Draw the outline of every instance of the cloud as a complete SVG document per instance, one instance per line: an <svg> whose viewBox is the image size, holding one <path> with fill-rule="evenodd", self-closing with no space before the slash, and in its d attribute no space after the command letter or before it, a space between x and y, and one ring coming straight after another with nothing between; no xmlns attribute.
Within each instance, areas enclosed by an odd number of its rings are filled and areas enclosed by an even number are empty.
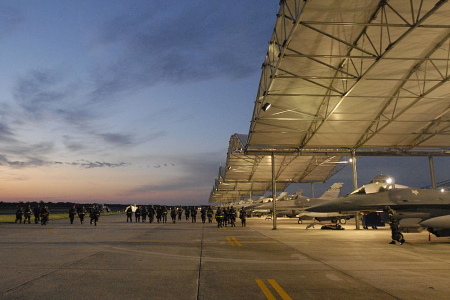
<svg viewBox="0 0 450 300"><path fill-rule="evenodd" d="M29 113L35 116L39 116L50 107L51 107L60 102L65 98L65 94L58 90L57 86L59 82L58 76L50 71L37 71L33 70L23 77L18 79L14 92L14 96L17 102Z"/></svg>
<svg viewBox="0 0 450 300"><path fill-rule="evenodd" d="M175 163L168 163L158 164L153 167L157 169L164 168L175 167L179 169L177 176L172 177L172 179L162 183L141 185L123 192L121 196L128 197L143 195L154 192L183 192L195 190L204 190L204 196L207 201L208 195L209 197L210 186L212 186L213 179L216 174L218 169L217 162L219 157L224 155L221 153L198 153L180 157L166 157L167 161L172 161Z"/></svg>
<svg viewBox="0 0 450 300"><path fill-rule="evenodd" d="M114 133L106 133L102 134L98 134L99 138L100 137L106 142L111 144L123 146L124 145L129 145L133 143L132 141L132 137L129 135Z"/></svg>
<svg viewBox="0 0 450 300"><path fill-rule="evenodd" d="M92 94L94 98L107 96L125 90L154 85L160 82L178 83L189 83L223 77L234 80L247 77L258 72L261 60L267 49L267 42L270 38L266 27L272 28L274 17L259 15L258 3L235 1L223 3L200 1L186 3L181 6L178 1L166 1L164 6L151 2L140 8L140 16L124 13L109 20L99 31L97 45L106 49L121 49L117 60L96 70L95 79L96 87ZM261 25L261 20L267 23Z"/></svg>
<svg viewBox="0 0 450 300"><path fill-rule="evenodd" d="M77 93L81 93L85 87L67 76L66 71L58 70L41 69L39 70L31 70L17 79L13 91L14 99L25 112L36 120L41 120L46 118L52 120L59 120L64 121L68 124L76 125L81 127L86 125L86 123L98 117L89 106L89 101L77 96Z"/></svg>
<svg viewBox="0 0 450 300"><path fill-rule="evenodd" d="M101 162L97 161L93 162L87 161L83 161L81 162L77 162L65 163L68 165L75 166L79 166L87 169L94 168L99 168L106 167L111 168L128 166L131 164L129 163L123 162L115 163Z"/></svg>
<svg viewBox="0 0 450 300"><path fill-rule="evenodd" d="M125 162L118 162L114 163L106 162L102 162L98 161L92 162L88 160L81 160L74 162L70 162L52 161L41 158L35 157L29 157L25 160L11 160L6 157L6 155L0 154L0 166L9 166L13 168L25 168L29 167L52 166L60 166L64 165L81 167L87 169L108 167L106 168L124 167L132 164Z"/></svg>
<svg viewBox="0 0 450 300"><path fill-rule="evenodd" d="M54 142L43 142L31 144L23 143L18 141L11 144L2 144L0 147L0 152L4 154L4 155L8 154L9 155L26 157L29 160L42 160L37 158L36 159L32 159L32 157L38 157L54 152Z"/></svg>
<svg viewBox="0 0 450 300"><path fill-rule="evenodd" d="M12 130L8 125L3 123L4 122L0 122L0 141L7 142L11 142L15 141L14 135Z"/></svg>
<svg viewBox="0 0 450 300"><path fill-rule="evenodd" d="M19 24L23 22L24 18L22 14L17 10L11 7L4 5L0 4L0 38L4 37L12 32L17 28Z"/></svg>
<svg viewBox="0 0 450 300"><path fill-rule="evenodd" d="M63 138L63 143L67 149L71 150L69 151L74 151L74 152L82 150L86 148L85 144L81 142L74 141L74 138L73 138L68 135L64 135Z"/></svg>
<svg viewBox="0 0 450 300"><path fill-rule="evenodd" d="M65 108L61 109L57 109L55 110L55 114L65 121L66 123L76 125L81 127L85 127L88 122L95 119L97 116L91 111L86 110L88 109L82 108L77 108L75 107L71 109Z"/></svg>
<svg viewBox="0 0 450 300"><path fill-rule="evenodd" d="M2 158L2 165L8 165L13 168L21 168L34 167L38 167L52 164L49 162L35 157L29 158L25 161L21 161L15 160L17 161L10 161L5 159L7 158L3 157Z"/></svg>

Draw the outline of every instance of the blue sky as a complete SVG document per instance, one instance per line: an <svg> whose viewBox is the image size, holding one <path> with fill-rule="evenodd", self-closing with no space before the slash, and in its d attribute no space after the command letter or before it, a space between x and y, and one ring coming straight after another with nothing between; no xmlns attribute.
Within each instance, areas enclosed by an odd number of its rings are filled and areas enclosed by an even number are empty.
<svg viewBox="0 0 450 300"><path fill-rule="evenodd" d="M0 201L53 201L188 204L206 203L220 164L225 162L229 138L234 133L247 133L255 100L261 68L279 8L278 1L132 1L13 1L0 2L0 46L2 50L0 77L0 178L3 183L0 189Z"/></svg>

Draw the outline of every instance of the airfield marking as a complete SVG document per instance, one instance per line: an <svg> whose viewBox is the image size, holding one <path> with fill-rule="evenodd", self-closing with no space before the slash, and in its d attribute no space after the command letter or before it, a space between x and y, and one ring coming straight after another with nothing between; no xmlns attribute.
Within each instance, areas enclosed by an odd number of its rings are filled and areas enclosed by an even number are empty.
<svg viewBox="0 0 450 300"><path fill-rule="evenodd" d="M227 239L230 245L232 246L239 245L237 246L242 246L242 244L234 237L231 238L227 237Z"/></svg>
<svg viewBox="0 0 450 300"><path fill-rule="evenodd" d="M276 281L277 280L271 279L267 279L267 280L283 300L293 300ZM262 279L255 279L256 282L263 292L267 298L269 300L275 300L276 298L271 292L267 286L264 283Z"/></svg>
<svg viewBox="0 0 450 300"><path fill-rule="evenodd" d="M276 299L264 283L261 279L255 279L256 282L268 300L276 300Z"/></svg>
<svg viewBox="0 0 450 300"><path fill-rule="evenodd" d="M292 300L292 299L277 282L273 279L268 279L268 281L272 286L278 293L282 298L284 300Z"/></svg>
<svg viewBox="0 0 450 300"><path fill-rule="evenodd" d="M233 241L239 246L243 246L242 245L235 237L232 237Z"/></svg>

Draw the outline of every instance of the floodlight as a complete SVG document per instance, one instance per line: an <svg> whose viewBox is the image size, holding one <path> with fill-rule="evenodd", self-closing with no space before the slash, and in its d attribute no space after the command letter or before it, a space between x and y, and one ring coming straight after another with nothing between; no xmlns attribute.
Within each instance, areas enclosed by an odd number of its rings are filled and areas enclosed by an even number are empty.
<svg viewBox="0 0 450 300"><path fill-rule="evenodd" d="M265 111L267 111L271 106L271 104L267 102L262 106L262 110Z"/></svg>

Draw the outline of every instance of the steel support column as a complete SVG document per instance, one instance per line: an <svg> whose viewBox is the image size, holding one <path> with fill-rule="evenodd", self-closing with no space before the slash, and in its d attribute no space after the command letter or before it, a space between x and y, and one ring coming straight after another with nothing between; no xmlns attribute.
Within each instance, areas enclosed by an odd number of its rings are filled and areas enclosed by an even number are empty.
<svg viewBox="0 0 450 300"><path fill-rule="evenodd" d="M355 150L353 149L351 154L352 164L352 172L353 186L353 190L354 190L358 189L357 178L356 159ZM361 229L360 228L359 216L359 212L356 212L354 216L355 220L355 225L357 230Z"/></svg>
<svg viewBox="0 0 450 300"><path fill-rule="evenodd" d="M273 221L273 230L276 230L277 228L276 219L277 221L276 215L277 217L276 210L276 186L275 160L275 156L273 152L272 152L271 156L272 164L272 196L273 202L272 200L273 206L273 213L272 217Z"/></svg>
<svg viewBox="0 0 450 300"><path fill-rule="evenodd" d="M435 176L434 165L433 156L429 156L429 165L430 169L431 181L432 189L435 190L436 190L436 183Z"/></svg>

